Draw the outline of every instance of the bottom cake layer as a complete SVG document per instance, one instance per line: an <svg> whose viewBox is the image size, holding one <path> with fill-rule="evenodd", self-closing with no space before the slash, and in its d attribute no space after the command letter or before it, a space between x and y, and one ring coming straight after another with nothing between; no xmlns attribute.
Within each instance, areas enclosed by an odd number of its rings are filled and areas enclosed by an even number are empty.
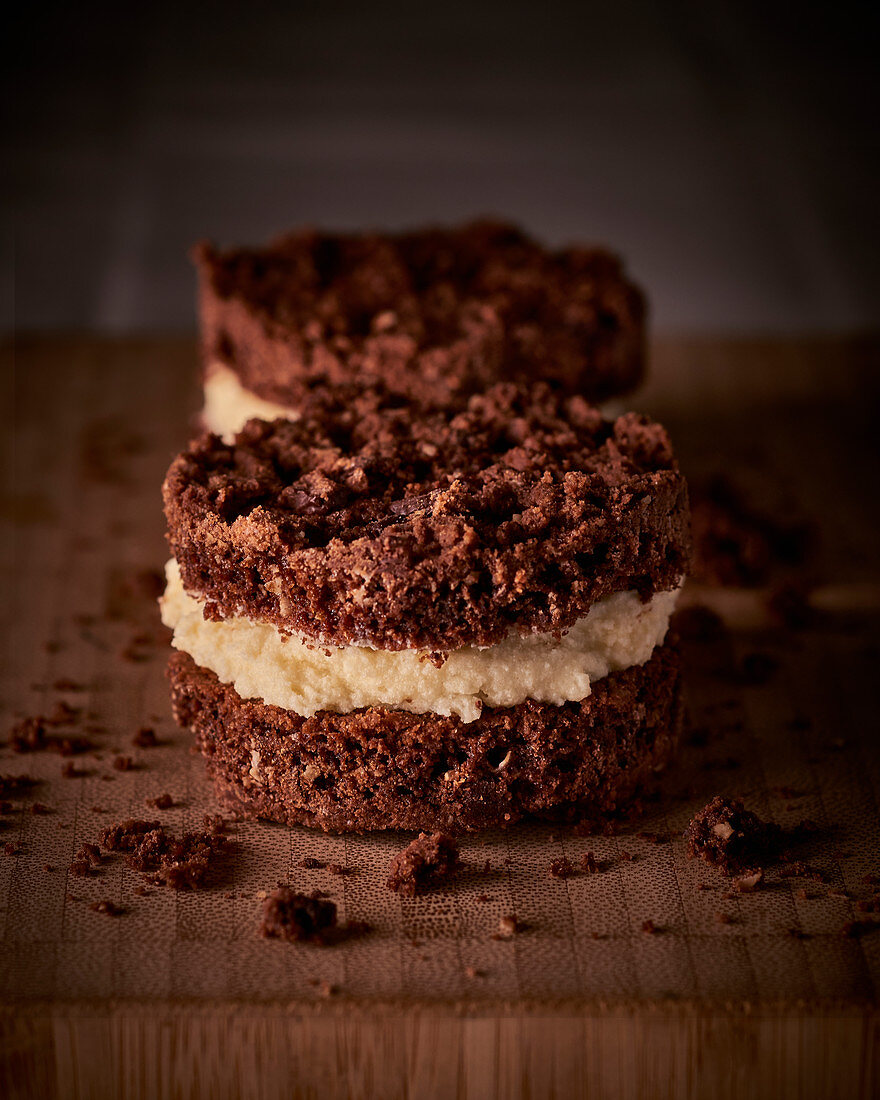
<svg viewBox="0 0 880 1100"><path fill-rule="evenodd" d="M169 664L173 709L179 725L193 729L220 795L247 816L317 827L334 832L356 832L379 829L470 830L507 825L526 815L574 815L596 819L624 805L674 754L681 722L681 681L678 651L667 643L644 665L611 674L594 683L591 695L581 702L555 706L530 700L511 708L485 708L479 720L466 724L457 718L371 707L344 714L322 711L309 718L254 700L246 700L184 653L174 653Z"/></svg>

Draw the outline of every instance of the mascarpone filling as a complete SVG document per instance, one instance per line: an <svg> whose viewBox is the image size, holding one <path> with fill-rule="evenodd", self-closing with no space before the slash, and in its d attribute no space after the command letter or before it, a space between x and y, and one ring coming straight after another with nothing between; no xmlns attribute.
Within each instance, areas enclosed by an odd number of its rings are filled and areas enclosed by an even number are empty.
<svg viewBox="0 0 880 1100"><path fill-rule="evenodd" d="M160 602L163 622L174 631L172 644L233 687L243 699L258 699L308 717L322 710L346 713L361 707L382 706L414 712L458 717L467 724L478 719L483 706L512 707L528 699L559 705L588 697L592 682L614 672L645 663L665 637L678 590L657 593L646 604L633 592L615 593L600 600L559 639L550 634L511 635L492 647L464 647L451 651L438 669L424 650L382 651L364 645L324 646L296 634L284 635L272 625L238 617L217 622L204 619L202 602L184 591L177 563L172 559L166 567L167 589Z"/></svg>
<svg viewBox="0 0 880 1100"><path fill-rule="evenodd" d="M207 369L203 387L204 399L202 418L206 429L219 435L228 443L232 442L235 435L249 419L254 418L270 421L279 418L294 420L299 419L299 412L295 409L265 400L243 387L234 371L220 362L212 362Z"/></svg>

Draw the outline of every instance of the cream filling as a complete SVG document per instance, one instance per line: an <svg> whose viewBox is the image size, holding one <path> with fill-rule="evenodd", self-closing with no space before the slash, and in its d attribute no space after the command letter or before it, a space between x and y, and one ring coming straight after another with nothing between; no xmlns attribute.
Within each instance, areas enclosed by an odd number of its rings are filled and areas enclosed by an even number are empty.
<svg viewBox="0 0 880 1100"><path fill-rule="evenodd" d="M250 418L257 418L269 421L279 418L294 420L299 418L298 410L263 399L243 387L234 371L216 360L209 365L203 386L204 402L202 417L205 428L221 436L225 442L232 442L233 437Z"/></svg>
<svg viewBox="0 0 880 1100"><path fill-rule="evenodd" d="M160 602L163 622L174 631L172 644L236 689L241 698L256 698L307 717L321 710L345 713L361 707L384 706L414 712L456 716L469 723L479 718L483 706L510 707L530 699L557 705L587 698L593 682L612 672L645 663L665 637L678 590L658 593L646 604L633 592L616 593L600 600L560 640L550 634L512 635L492 647L464 647L451 651L439 669L423 650L382 651L362 645L326 646L311 644L299 635L283 635L273 626L243 618L209 622L202 616L203 603L184 592L177 563L172 559L166 567L167 589Z"/></svg>

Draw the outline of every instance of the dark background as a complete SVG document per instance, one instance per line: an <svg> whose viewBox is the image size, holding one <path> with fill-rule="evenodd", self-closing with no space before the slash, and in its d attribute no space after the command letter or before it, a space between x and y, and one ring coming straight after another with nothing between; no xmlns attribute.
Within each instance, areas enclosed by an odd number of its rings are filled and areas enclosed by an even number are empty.
<svg viewBox="0 0 880 1100"><path fill-rule="evenodd" d="M190 328L194 323L193 278L185 252L199 237L252 244L299 223L348 228L397 227L491 213L509 216L552 244L574 239L611 243L650 292L656 328L730 332L858 329L877 325L880 284L878 217L878 4L786 5L720 0L586 4L419 4L31 4L20 16L6 47L2 95L9 164L3 175L3 327L122 330Z"/></svg>

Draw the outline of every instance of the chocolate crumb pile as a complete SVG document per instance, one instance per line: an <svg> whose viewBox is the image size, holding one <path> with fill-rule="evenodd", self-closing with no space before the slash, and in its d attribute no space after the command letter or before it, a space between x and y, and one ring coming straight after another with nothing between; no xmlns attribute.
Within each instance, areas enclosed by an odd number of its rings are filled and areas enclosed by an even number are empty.
<svg viewBox="0 0 880 1100"><path fill-rule="evenodd" d="M178 838L170 833L157 821L130 820L104 828L101 837L101 845L105 850L125 852L128 865L141 873L149 874L155 885L166 885L176 889L190 888L195 889L205 885L211 871L229 850L229 842L221 827L212 825L203 830L187 832Z"/></svg>
<svg viewBox="0 0 880 1100"><path fill-rule="evenodd" d="M754 870L778 858L783 834L779 825L762 821L739 801L717 796L694 816L684 833L689 857L699 856L728 875Z"/></svg>
<svg viewBox="0 0 880 1100"><path fill-rule="evenodd" d="M422 834L397 855L391 863L389 877L386 884L388 889L407 897L412 897L454 875L461 867L458 844L453 837L443 833Z"/></svg>
<svg viewBox="0 0 880 1100"><path fill-rule="evenodd" d="M291 942L309 942L325 946L332 937L337 925L337 906L331 901L320 897L317 893L305 895L285 886L277 889L264 900L260 934L266 938L279 938Z"/></svg>

